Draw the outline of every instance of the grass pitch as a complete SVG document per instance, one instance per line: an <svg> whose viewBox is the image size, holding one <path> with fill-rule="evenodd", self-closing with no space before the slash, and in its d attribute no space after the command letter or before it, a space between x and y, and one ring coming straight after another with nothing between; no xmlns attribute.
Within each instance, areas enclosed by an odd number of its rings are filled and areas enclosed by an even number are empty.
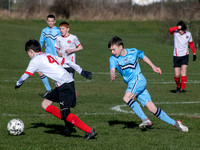
<svg viewBox="0 0 200 150"><path fill-rule="evenodd" d="M173 39L167 29L176 23L166 23L154 21L143 22L123 21L92 21L86 22L74 21L70 21L70 33L77 35L85 50L77 53L77 63L86 70L93 71L93 78L90 82L77 74L75 76L76 89L78 93L77 106L71 111L78 116L87 124L99 132L95 140L83 140L84 132L78 129L78 132L69 137L62 135L64 122L47 113L40 106L43 99L38 95L43 93L45 89L40 79L36 73L25 82L22 87L16 90L14 88L16 82L24 72L30 60L24 50L24 43L31 38L39 39L42 28L46 27L45 21L39 20L27 20L29 21L16 20L8 21L4 20L0 20L0 49L1 53L0 58L0 93L1 97L0 104L0 149L4 150L17 149L21 149L25 150L30 149L49 149L92 150L100 150L149 149L200 149L200 145L199 141L200 135L200 113L199 109L200 105L199 84L200 86L199 67L199 53L197 50L197 62L190 61L188 69L188 81L185 94L174 94L176 87L173 78L172 58L173 44ZM143 109L147 116L153 121L154 125L152 129L145 131L141 131L138 126L142 122L136 115L132 113L129 107L124 105L122 98L126 89L126 86L119 74L117 80L111 84L109 77L109 58L111 54L107 47L108 41L115 35L120 36L123 40L126 48L130 48L134 47L144 51L147 56L158 66L162 69L163 73L161 76L153 72L151 68L140 60L140 65L143 73L147 79L148 83L147 87L154 102L169 115L176 120L180 120L189 127L189 133L184 133L165 123L155 117L144 108ZM23 120L25 124L25 130L23 135L17 136L9 135L6 128L8 121L14 118L19 118ZM111 109L119 105L122 112ZM49 79L52 88L55 86L53 81ZM59 24L61 20L56 21Z"/></svg>

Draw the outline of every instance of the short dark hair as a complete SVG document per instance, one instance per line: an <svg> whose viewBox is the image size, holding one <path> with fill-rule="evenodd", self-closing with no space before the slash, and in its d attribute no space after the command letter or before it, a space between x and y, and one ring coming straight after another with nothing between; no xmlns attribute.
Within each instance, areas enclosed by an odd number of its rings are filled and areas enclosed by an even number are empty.
<svg viewBox="0 0 200 150"><path fill-rule="evenodd" d="M178 30L183 30L184 32L187 28L186 24L185 24L182 20L178 22L177 25L177 26L181 26L181 29Z"/></svg>
<svg viewBox="0 0 200 150"><path fill-rule="evenodd" d="M117 36L115 36L109 41L108 46L109 49L112 45L117 45L118 46L122 45L124 48L124 45L122 39Z"/></svg>
<svg viewBox="0 0 200 150"><path fill-rule="evenodd" d="M54 15L53 14L49 14L47 17L47 21L49 17L50 18L53 18L55 20L56 19Z"/></svg>
<svg viewBox="0 0 200 150"><path fill-rule="evenodd" d="M36 40L32 39L28 41L27 41L25 45L25 51L27 52L31 49L35 52L40 52L41 50L41 48L40 43Z"/></svg>

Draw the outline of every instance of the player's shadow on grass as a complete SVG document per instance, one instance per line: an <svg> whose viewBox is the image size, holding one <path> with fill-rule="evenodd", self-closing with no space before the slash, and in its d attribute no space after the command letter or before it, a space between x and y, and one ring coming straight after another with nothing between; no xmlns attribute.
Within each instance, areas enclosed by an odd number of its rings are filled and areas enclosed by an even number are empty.
<svg viewBox="0 0 200 150"><path fill-rule="evenodd" d="M177 93L177 91L175 90L170 90L171 93L181 94L185 94L183 93ZM186 92L186 91L185 90L185 92ZM188 91L187 90L187 92L188 92Z"/></svg>
<svg viewBox="0 0 200 150"><path fill-rule="evenodd" d="M52 124L38 123L32 123L31 125L33 126L29 128L37 128L41 127L49 129L43 132L46 132L44 133L55 134L59 134L65 136L64 133L64 129L66 128L62 125ZM81 137L82 139L82 137L78 135L73 135L73 134L69 137Z"/></svg>
<svg viewBox="0 0 200 150"><path fill-rule="evenodd" d="M134 123L136 122L130 121L123 121L115 120L111 120L113 121L108 121L109 125L112 126L119 125L123 125L123 128L133 128L138 127L138 124Z"/></svg>
<svg viewBox="0 0 200 150"><path fill-rule="evenodd" d="M171 93L176 93L176 90L170 90Z"/></svg>

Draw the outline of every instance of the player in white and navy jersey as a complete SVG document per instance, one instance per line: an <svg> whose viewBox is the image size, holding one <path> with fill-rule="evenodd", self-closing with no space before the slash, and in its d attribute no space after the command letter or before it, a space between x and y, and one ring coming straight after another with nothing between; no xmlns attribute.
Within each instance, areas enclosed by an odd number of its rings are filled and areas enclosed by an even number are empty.
<svg viewBox="0 0 200 150"><path fill-rule="evenodd" d="M78 65L64 58L63 59L53 55L46 53L41 53L41 49L40 44L37 40L30 40L26 42L25 49L31 59L31 60L25 72L17 82L15 88L19 88L29 76L34 74L34 72L41 72L47 76L55 81L57 85L57 87L49 93L48 93L46 97L43 101L42 103L42 107L45 111L50 113L60 119L65 120L73 124L77 127L86 132L85 138L88 139L93 138L98 133L93 129L91 128L79 119L77 116L70 112L70 108L75 106L76 104L76 97L75 93L74 80L70 74L62 67L62 64L67 64L77 71L80 74L84 77L88 79L92 79L92 75L91 72L85 71ZM60 103L60 110L52 104L55 102Z"/></svg>
<svg viewBox="0 0 200 150"><path fill-rule="evenodd" d="M164 111L157 107L155 105L152 101L150 96L146 88L147 83L145 78L141 72L141 71L138 60L141 59L145 62L152 67L153 71L160 74L162 73L160 68L155 66L150 60L147 56L145 56L143 51L137 50L136 48L124 49L123 41L118 37L116 36L109 41L108 46L108 47L111 51L113 55L110 58L110 77L112 82L116 79L115 70L117 69L118 72L122 75L123 79L128 86L126 90L125 94L123 98L124 102L131 107L134 112L142 119L142 123L138 126L141 128L151 127L152 123L143 112L140 106L134 99L137 98L137 100L141 103L143 107L147 107L149 111L153 113L155 116L169 124L173 125L174 126L182 131L186 132L188 131L188 127L184 126L180 121L176 121L169 117Z"/></svg>
<svg viewBox="0 0 200 150"><path fill-rule="evenodd" d="M169 32L174 36L174 42L173 61L173 65L175 73L174 78L175 81L177 86L176 92L178 93L180 92L185 93L185 89L187 80L187 68L189 60L189 52L188 45L189 45L192 51L193 55L193 61L197 60L196 59L195 45L194 47L192 36L190 32L186 30L187 28L187 27L183 21L179 21L177 25L177 26L169 28Z"/></svg>
<svg viewBox="0 0 200 150"><path fill-rule="evenodd" d="M76 35L69 33L70 28L69 27L69 23L67 22L63 22L59 24L60 32L61 32L61 36L58 37L55 44L55 47L57 50L58 55L63 58L69 59L73 62L77 61L76 60L76 55L75 53L82 50L83 48L83 47L80 42ZM70 72L73 77L74 77L74 69L69 66L70 65L64 64L63 67L69 72Z"/></svg>
<svg viewBox="0 0 200 150"><path fill-rule="evenodd" d="M61 35L60 30L59 28L55 26L56 20L55 16L51 14L47 16L47 21L46 21L48 25L48 27L44 28L41 33L40 40L40 44L42 48L43 45L45 41L45 52L53 55L58 56L57 53L57 49L55 47L55 42L58 36ZM44 95L41 97L45 97L51 90L51 87L49 83L48 79L45 74L43 74L39 72L38 73L46 89L46 91Z"/></svg>

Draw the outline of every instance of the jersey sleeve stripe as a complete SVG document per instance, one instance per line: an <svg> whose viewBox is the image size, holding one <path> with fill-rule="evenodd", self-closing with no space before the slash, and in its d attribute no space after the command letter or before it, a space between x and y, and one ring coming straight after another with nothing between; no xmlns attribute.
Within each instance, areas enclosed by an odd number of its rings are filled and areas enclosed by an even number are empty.
<svg viewBox="0 0 200 150"><path fill-rule="evenodd" d="M76 46L78 47L82 44L81 43Z"/></svg>
<svg viewBox="0 0 200 150"><path fill-rule="evenodd" d="M24 72L27 74L33 76L33 73L26 71Z"/></svg>
<svg viewBox="0 0 200 150"><path fill-rule="evenodd" d="M175 48L175 53L177 57L177 48Z"/></svg>
<svg viewBox="0 0 200 150"><path fill-rule="evenodd" d="M64 64L65 60L65 58L63 58L61 64L62 66Z"/></svg>
<svg viewBox="0 0 200 150"><path fill-rule="evenodd" d="M60 50L60 48L56 47L55 48Z"/></svg>
<svg viewBox="0 0 200 150"><path fill-rule="evenodd" d="M189 42L189 45L194 55L196 52L195 51L195 47L193 43L194 42Z"/></svg>

